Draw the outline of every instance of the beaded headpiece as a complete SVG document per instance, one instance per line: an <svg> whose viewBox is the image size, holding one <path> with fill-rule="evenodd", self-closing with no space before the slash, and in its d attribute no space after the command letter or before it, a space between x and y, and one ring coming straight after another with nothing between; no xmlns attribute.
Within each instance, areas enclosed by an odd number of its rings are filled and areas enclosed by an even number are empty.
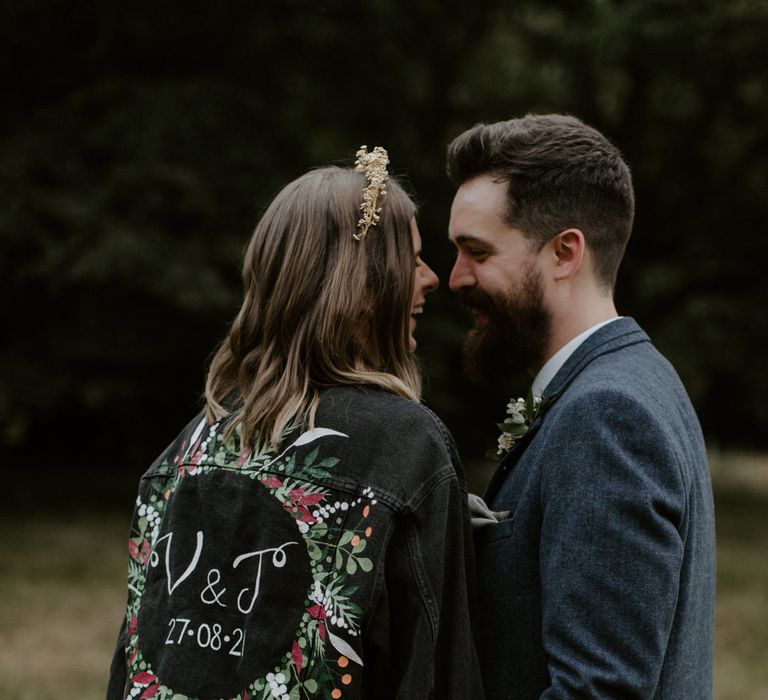
<svg viewBox="0 0 768 700"><path fill-rule="evenodd" d="M381 208L377 206L378 198L387 194L385 187L388 178L387 167L389 161L387 151L381 146L376 146L370 154L365 144L356 152L356 170L364 172L367 184L363 192L363 197L360 207L362 215L357 224L360 233L352 234L356 240L360 241L366 236L370 227L378 225Z"/></svg>

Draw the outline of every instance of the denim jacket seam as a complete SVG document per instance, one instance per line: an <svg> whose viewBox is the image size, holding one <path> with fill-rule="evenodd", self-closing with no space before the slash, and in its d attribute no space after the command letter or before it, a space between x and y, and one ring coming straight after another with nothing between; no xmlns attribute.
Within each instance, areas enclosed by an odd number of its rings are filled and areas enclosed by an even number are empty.
<svg viewBox="0 0 768 700"><path fill-rule="evenodd" d="M382 556L377 563L374 581L371 593L368 600L369 603L365 617L361 622L361 628L363 632L362 642L365 646L370 628L369 621L373 618L383 591L385 588L386 568L385 564L386 556ZM393 534L395 527L394 520L390 519L385 539L382 545L382 551L386 552Z"/></svg>
<svg viewBox="0 0 768 700"><path fill-rule="evenodd" d="M418 590L429 619L434 643L437 639L439 624L439 617L436 604L436 597L429 584L428 577L422 565L422 554L415 531L413 517L418 509L441 485L449 481L458 479L452 465L448 465L436 473L434 478L422 489L423 493L417 504L412 507L406 514L407 537L411 567L418 586Z"/></svg>
<svg viewBox="0 0 768 700"><path fill-rule="evenodd" d="M420 597L426 611L432 633L433 644L437 638L438 628L438 616L435 604L435 597L429 586L426 574L421 563L421 553L411 517L409 515L407 525L407 537L411 569L417 584Z"/></svg>
<svg viewBox="0 0 768 700"><path fill-rule="evenodd" d="M376 484L365 484L357 480L332 476L324 478L309 479L299 476L292 476L293 479L309 484L326 486L335 490L350 494L358 494L366 486L370 486L374 491L378 501L396 511L400 511L407 505L402 498L382 488ZM247 476L249 472L241 468L224 465L218 465L214 463L201 462L197 467L213 468L225 472ZM144 480L173 477L175 470L156 470L146 472L140 479ZM282 472L271 469L264 469L261 473L275 476L279 478L283 476ZM184 462L176 466L185 466Z"/></svg>
<svg viewBox="0 0 768 700"><path fill-rule="evenodd" d="M423 504L443 482L455 479L459 488L461 485L453 465L448 464L433 474L432 478L422 484L411 499L405 505L406 512L413 513L420 508Z"/></svg>

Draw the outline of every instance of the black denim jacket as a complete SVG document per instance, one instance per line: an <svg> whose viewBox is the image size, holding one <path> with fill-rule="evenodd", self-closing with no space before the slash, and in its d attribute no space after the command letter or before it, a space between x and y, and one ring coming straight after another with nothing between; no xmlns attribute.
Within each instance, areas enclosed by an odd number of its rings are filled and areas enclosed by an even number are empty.
<svg viewBox="0 0 768 700"><path fill-rule="evenodd" d="M462 472L453 442L441 422L425 407L373 388L334 388L323 393L314 430L291 433L279 452L240 453L237 439L224 441L220 425L208 426L200 414L142 477L129 542L128 605L113 663L107 698L205 699L398 698L482 698L470 616L474 588L471 537Z"/></svg>

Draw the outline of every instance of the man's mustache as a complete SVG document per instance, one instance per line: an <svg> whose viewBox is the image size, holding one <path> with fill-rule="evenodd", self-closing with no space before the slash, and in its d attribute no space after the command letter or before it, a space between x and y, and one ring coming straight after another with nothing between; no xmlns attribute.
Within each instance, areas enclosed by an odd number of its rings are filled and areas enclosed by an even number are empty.
<svg viewBox="0 0 768 700"><path fill-rule="evenodd" d="M488 314L492 313L497 309L497 304L493 297L479 289L476 288L472 289L459 291L459 299L460 303L471 311L479 311Z"/></svg>

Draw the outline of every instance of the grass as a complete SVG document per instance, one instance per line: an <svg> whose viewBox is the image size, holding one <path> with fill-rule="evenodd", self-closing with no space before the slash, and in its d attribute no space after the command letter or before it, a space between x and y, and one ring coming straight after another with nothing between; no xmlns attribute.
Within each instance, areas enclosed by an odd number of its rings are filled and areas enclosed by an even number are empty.
<svg viewBox="0 0 768 700"><path fill-rule="evenodd" d="M7 700L44 700L56 698L104 698L108 666L115 643L125 599L125 562L124 555L127 525L123 518L80 515L66 519L38 516L20 521L3 518L0 549L0 698Z"/></svg>
<svg viewBox="0 0 768 700"><path fill-rule="evenodd" d="M730 487L718 489L716 493L716 511L718 518L718 590L716 616L715 665L715 697L719 700L768 700L768 567L768 529L765 524L768 517L768 495L764 493L744 492Z"/></svg>
<svg viewBox="0 0 768 700"><path fill-rule="evenodd" d="M129 526L125 515L101 515L83 509L67 517L38 514L23 517L4 515L0 519L0 642L0 697L4 700L95 699L104 697L107 675L125 599L125 543ZM715 700L768 700L768 556L768 456L731 456L712 460L716 497L718 544L718 590L715 653Z"/></svg>

